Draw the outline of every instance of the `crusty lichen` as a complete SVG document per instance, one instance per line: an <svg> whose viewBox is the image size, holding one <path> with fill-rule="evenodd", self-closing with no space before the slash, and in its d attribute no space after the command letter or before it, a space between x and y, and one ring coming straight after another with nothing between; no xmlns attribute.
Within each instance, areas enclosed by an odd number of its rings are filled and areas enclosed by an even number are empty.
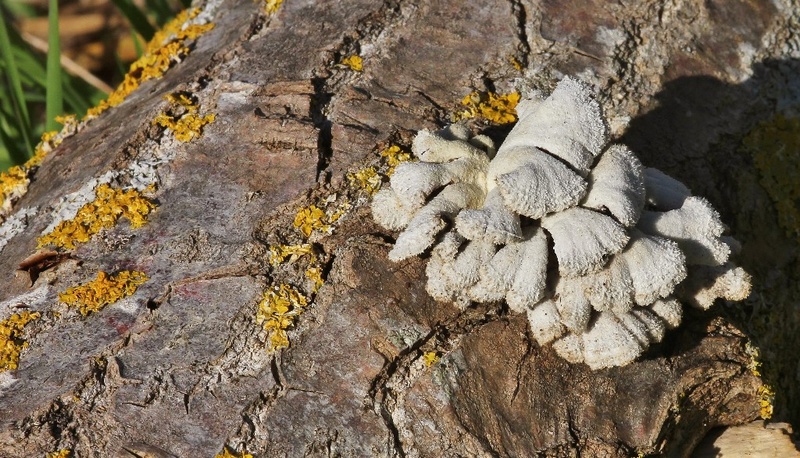
<svg viewBox="0 0 800 458"><path fill-rule="evenodd" d="M760 409L759 411L759 415L762 419L767 420L771 418L774 412L774 405L775 393L771 386L764 384L758 388L759 402Z"/></svg>
<svg viewBox="0 0 800 458"><path fill-rule="evenodd" d="M275 14L282 4L284 0L264 0L264 10L265 14L270 15Z"/></svg>
<svg viewBox="0 0 800 458"><path fill-rule="evenodd" d="M47 458L70 458L74 455L70 449L63 449L58 451L49 453L47 454Z"/></svg>
<svg viewBox="0 0 800 458"><path fill-rule="evenodd" d="M311 233L315 230L326 232L330 230L330 227L327 223L327 216L324 211L319 208L315 205L309 205L311 206L301 208L297 213L293 223L294 227L298 229L306 238L310 237Z"/></svg>
<svg viewBox="0 0 800 458"><path fill-rule="evenodd" d="M332 225L349 209L349 205L345 203L327 212L313 204L299 209L293 222L294 227L300 231L308 239L314 231L330 234L332 230Z"/></svg>
<svg viewBox="0 0 800 458"><path fill-rule="evenodd" d="M189 22L201 12L196 8L183 11L156 33L148 44L142 56L132 64L122 83L103 101L97 106L88 110L85 119L92 119L109 108L120 104L145 81L160 77L171 67L185 58L191 52L187 42L196 39L203 34L214 28L214 23L200 24L193 24Z"/></svg>
<svg viewBox="0 0 800 458"><path fill-rule="evenodd" d="M216 455L215 458L252 458L254 456L244 451L240 452L236 452L226 446L223 450L223 452Z"/></svg>
<svg viewBox="0 0 800 458"><path fill-rule="evenodd" d="M374 167L367 167L354 172L347 174L347 178L351 187L363 190L368 194L371 195L378 191L382 184L382 178Z"/></svg>
<svg viewBox="0 0 800 458"><path fill-rule="evenodd" d="M800 118L788 118L780 113L773 118L759 124L747 134L743 141L743 145L753 157L755 165L760 175L760 182L773 201L777 211L779 223L788 236L800 241L800 181L798 177L800 173Z"/></svg>
<svg viewBox="0 0 800 458"><path fill-rule="evenodd" d="M313 259L317 259L314 254L312 245L307 243L302 244L292 245L282 245L272 246L269 248L270 252L269 261L270 265L275 266L285 262L293 262L303 256L309 256Z"/></svg>
<svg viewBox="0 0 800 458"><path fill-rule="evenodd" d="M392 145L381 151L380 155L385 161L388 166L386 173L387 177L393 174L396 167L403 162L411 160L411 153L397 145Z"/></svg>
<svg viewBox="0 0 800 458"><path fill-rule="evenodd" d="M430 367L435 364L440 360L440 357L437 352L433 351L428 351L423 354L423 362L425 363L426 367Z"/></svg>
<svg viewBox="0 0 800 458"><path fill-rule="evenodd" d="M458 120L478 117L483 118L495 124L506 124L515 122L517 120L516 109L517 104L520 100L520 94L516 92L505 94L499 94L492 92L480 92L476 91L467 95L462 99L461 103L466 109L455 115L453 120Z"/></svg>
<svg viewBox="0 0 800 458"><path fill-rule="evenodd" d="M12 166L6 171L0 172L0 203L5 207L7 202L9 209L12 202L24 195L30 182L26 168L22 166Z"/></svg>
<svg viewBox="0 0 800 458"><path fill-rule="evenodd" d="M40 313L27 311L13 314L8 318L0 322L0 372L17 369L21 352L28 346L28 342L23 339L23 331L25 326L32 321L40 317Z"/></svg>
<svg viewBox="0 0 800 458"><path fill-rule="evenodd" d="M265 294L258 306L256 321L269 333L268 346L270 351L275 351L289 346L287 331L294 326L298 316L304 312L308 304L308 299L294 287L286 284L281 284L270 287Z"/></svg>
<svg viewBox="0 0 800 458"><path fill-rule="evenodd" d="M173 114L162 113L158 114L152 123L166 128L172 131L176 139L182 142L188 142L198 137L202 134L204 126L213 122L216 117L213 113L202 116L199 113L199 107L194 97L190 94L183 92L177 92L168 95L164 98L171 103L170 110Z"/></svg>
<svg viewBox="0 0 800 458"><path fill-rule="evenodd" d="M101 184L96 189L96 199L80 208L74 218L61 222L49 233L38 238L38 246L52 245L59 248L74 249L77 243L86 243L93 236L102 230L115 226L120 218L124 217L130 221L131 228L138 228L146 223L148 214L155 208L155 204L146 198L138 191L134 189L123 190L113 188L106 184Z"/></svg>
<svg viewBox="0 0 800 458"><path fill-rule="evenodd" d="M349 55L342 59L341 64L348 67L352 70L358 72L363 71L363 58L359 56L354 54L355 55Z"/></svg>
<svg viewBox="0 0 800 458"><path fill-rule="evenodd" d="M64 125L61 131L51 131L43 133L40 141L35 147L33 156L20 166L13 166L6 171L0 172L0 222L11 210L13 204L27 192L31 174L41 163L46 155L61 144L64 139L74 134L78 129L78 123L74 115L56 116L56 120Z"/></svg>
<svg viewBox="0 0 800 458"><path fill-rule="evenodd" d="M99 271L96 279L84 284L69 288L59 295L59 300L71 307L76 307L83 316L99 311L106 306L133 294L139 286L149 279L144 272L136 271L121 271L114 275L110 275L105 272Z"/></svg>

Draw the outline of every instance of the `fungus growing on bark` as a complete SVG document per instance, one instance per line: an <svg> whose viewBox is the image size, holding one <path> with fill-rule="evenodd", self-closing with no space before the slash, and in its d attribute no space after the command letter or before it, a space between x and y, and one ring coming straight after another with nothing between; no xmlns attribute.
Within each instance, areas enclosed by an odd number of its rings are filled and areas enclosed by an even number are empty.
<svg viewBox="0 0 800 458"><path fill-rule="evenodd" d="M728 259L738 244L725 234L719 215L704 198L694 197L685 185L655 169L645 169L632 152L622 145L607 145L607 127L591 88L576 80L565 77L548 98L535 94L516 105L519 120L495 154L492 142L483 136L472 137L464 125L456 124L437 132L420 131L411 148L419 161L400 164L390 179L391 187L377 192L371 206L376 221L388 230L401 231L389 256L394 262L422 254L432 247L426 270L428 292L437 300L452 301L463 308L474 302L505 301L512 312L527 313L532 335L540 345L551 344L558 354L572 363L584 362L593 369L629 364L682 320L682 302L706 310L716 299L743 300L750 292L750 276Z"/></svg>

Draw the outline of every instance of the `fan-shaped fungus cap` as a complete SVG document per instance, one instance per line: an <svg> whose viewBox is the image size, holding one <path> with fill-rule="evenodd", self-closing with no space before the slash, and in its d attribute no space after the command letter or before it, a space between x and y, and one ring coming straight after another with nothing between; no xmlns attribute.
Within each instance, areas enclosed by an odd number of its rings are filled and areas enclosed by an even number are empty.
<svg viewBox="0 0 800 458"><path fill-rule="evenodd" d="M592 324L591 323L587 332L583 334L583 351L584 361L591 369L595 370L615 366L620 366L628 364L641 354L646 347L633 331L626 326L616 315L610 312L600 312ZM638 333L647 333L640 328L633 328Z"/></svg>
<svg viewBox="0 0 800 458"><path fill-rule="evenodd" d="M396 231L405 228L414 216L415 209L409 208L397 195L393 189L380 189L373 197L371 208L374 220L383 227L387 229Z"/></svg>
<svg viewBox="0 0 800 458"><path fill-rule="evenodd" d="M511 310L521 313L528 310L541 300L545 293L547 276L547 262L548 250L546 237L541 230L534 228L527 228L525 236L525 240L521 242L508 244L495 253L492 258L481 267L480 279L470 290L470 295L476 302L487 302L501 300L505 298Z"/></svg>
<svg viewBox="0 0 800 458"><path fill-rule="evenodd" d="M398 261L420 254L433 244L436 235L444 229L446 225L445 218L453 218L462 208L474 207L482 203L484 195L482 189L474 185L463 183L458 183L448 186L421 209L415 215L406 228L398 237L394 247L389 253L389 260Z"/></svg>
<svg viewBox="0 0 800 458"><path fill-rule="evenodd" d="M665 237L677 242L686 257L687 264L712 265L721 265L728 259L731 249L720 237L725 228L720 220L720 216L707 200L694 196L686 199L681 208L664 212L658 212L644 211L636 227L648 234Z"/></svg>
<svg viewBox="0 0 800 458"><path fill-rule="evenodd" d="M696 266L691 269L692 274L680 287L678 293L679 297L695 307L705 310L711 307L717 298L734 301L740 301L746 299L751 293L751 276L740 267L737 267L731 263L726 263L721 266Z"/></svg>
<svg viewBox="0 0 800 458"><path fill-rule="evenodd" d="M541 225L550 235L554 242L554 248L559 265L559 273L564 276L578 276L587 274L598 270L605 264L609 257L623 249L628 241L629 237L623 227L609 217L594 211L578 207L574 207L564 211L551 214L541 220Z"/></svg>
<svg viewBox="0 0 800 458"><path fill-rule="evenodd" d="M587 182L559 160L536 148L520 146L516 148L499 152L495 159L491 162L487 176L487 185L490 190L495 185L499 187L507 207L515 212L533 219L538 219L547 214L565 209L577 204L586 193Z"/></svg>
<svg viewBox="0 0 800 458"><path fill-rule="evenodd" d="M673 329L678 327L682 319L683 310L681 305L675 298L670 297L663 299L659 299L655 301L649 306L650 310L660 318L665 324L668 329Z"/></svg>
<svg viewBox="0 0 800 458"><path fill-rule="evenodd" d="M602 150L607 140L607 127L604 121L599 103L594 99L594 91L587 85L573 78L566 77L559 82L550 96L543 100L519 104L517 109L520 120L511 131L498 151L498 157L505 150L532 145L544 150L568 163L582 175L588 172L595 158Z"/></svg>
<svg viewBox="0 0 800 458"><path fill-rule="evenodd" d="M456 219L456 229L469 240L487 240L499 245L506 244L522 240L522 230L520 224L520 217L505 206L502 195L497 187L488 193L483 208L472 210L465 210L459 213Z"/></svg>
<svg viewBox="0 0 800 458"><path fill-rule="evenodd" d="M645 178L644 182L646 191L646 202L661 211L677 209L681 207L686 199L691 196L691 191L682 183L659 170L654 168L645 168L644 171Z"/></svg>
<svg viewBox="0 0 800 458"><path fill-rule="evenodd" d="M563 334L565 330L554 302L551 300L546 300L527 311L527 316L532 334L536 340L540 345L546 345Z"/></svg>
<svg viewBox="0 0 800 458"><path fill-rule="evenodd" d="M623 145L611 145L602 155L599 161L588 176L589 190L581 206L600 210L607 209L623 226L631 226L636 223L644 207L645 199L645 193L643 167L636 156Z"/></svg>

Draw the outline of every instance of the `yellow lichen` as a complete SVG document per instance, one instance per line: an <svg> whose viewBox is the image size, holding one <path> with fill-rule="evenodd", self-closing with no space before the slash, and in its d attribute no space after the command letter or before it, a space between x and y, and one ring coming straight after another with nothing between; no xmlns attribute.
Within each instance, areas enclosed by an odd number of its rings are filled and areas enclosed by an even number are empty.
<svg viewBox="0 0 800 458"><path fill-rule="evenodd" d="M440 359L439 355L434 351L430 351L423 354L423 360L426 366L429 367L437 363Z"/></svg>
<svg viewBox="0 0 800 458"><path fill-rule="evenodd" d="M355 55L350 55L341 60L341 64L347 66L352 70L360 73L363 69L363 60L361 56Z"/></svg>
<svg viewBox="0 0 800 458"><path fill-rule="evenodd" d="M478 92L476 91L469 94L462 99L461 104L468 108L454 116L455 120L479 117L483 118L495 124L507 124L517 121L516 110L516 106L520 99L520 94L516 92L505 94L498 94L491 92Z"/></svg>
<svg viewBox="0 0 800 458"><path fill-rule="evenodd" d="M46 155L61 144L64 138L71 136L77 131L79 124L74 115L56 116L56 121L63 123L62 131L51 131L43 133L40 141L35 147L33 156L21 166L13 166L4 172L0 172L0 221L11 209L14 202L24 195L27 191L31 173L34 168L40 165Z"/></svg>
<svg viewBox="0 0 800 458"><path fill-rule="evenodd" d="M279 9L283 2L283 0L265 0L264 5L264 11L267 15L271 15L275 13Z"/></svg>
<svg viewBox="0 0 800 458"><path fill-rule="evenodd" d="M121 104L127 96L140 86L145 81L160 77L174 64L181 61L189 54L190 50L186 42L190 40L194 40L214 27L214 24L188 24L188 22L199 14L200 10L196 9L184 10L155 34L148 44L142 56L131 65L121 84L101 103L87 112L85 119L92 119L107 109Z"/></svg>
<svg viewBox="0 0 800 458"><path fill-rule="evenodd" d="M149 279L145 273L137 271L122 271L114 275L109 276L106 272L99 271L96 279L84 284L69 288L59 295L59 300L69 306L78 307L80 313L85 316L91 313L100 311L102 308L134 293L138 287Z"/></svg>
<svg viewBox="0 0 800 458"><path fill-rule="evenodd" d="M509 61L512 65L517 71L522 71L524 67L517 57L513 55L509 57Z"/></svg>
<svg viewBox="0 0 800 458"><path fill-rule="evenodd" d="M312 293L316 293L321 287L324 283L324 280L322 276L322 271L321 267L317 266L311 266L306 269L305 274L306 277L313 282Z"/></svg>
<svg viewBox="0 0 800 458"><path fill-rule="evenodd" d="M745 345L745 353L750 356L750 360L747 366L751 373L755 376L760 377L761 373L760 371L762 364L760 361L760 352L759 348L748 341Z"/></svg>
<svg viewBox="0 0 800 458"><path fill-rule="evenodd" d="M0 209L5 208L6 211L10 210L11 204L16 200L26 193L30 181L28 177L28 173L27 169L20 166L12 166L6 171L0 173Z"/></svg>
<svg viewBox="0 0 800 458"><path fill-rule="evenodd" d="M269 350L273 351L283 348L288 347L289 343L286 331L294 326L298 316L302 314L308 304L307 298L297 290L287 284L281 284L277 286L272 286L265 294L258 306L256 322L269 332Z"/></svg>
<svg viewBox="0 0 800 458"><path fill-rule="evenodd" d="M330 226L328 223L328 217L325 212L315 205L309 205L311 206L301 208L296 215L293 224L307 239L314 230L326 232L330 231Z"/></svg>
<svg viewBox="0 0 800 458"><path fill-rule="evenodd" d="M788 118L778 113L774 118L761 123L748 133L743 141L743 145L753 157L755 166L759 171L761 184L765 189L774 203L778 214L779 223L788 236L800 240L800 178L800 122L800 118Z"/></svg>
<svg viewBox="0 0 800 458"><path fill-rule="evenodd" d="M775 393L771 386L765 384L759 387L758 391L759 399L760 410L759 414L762 419L768 420L772 417L774 409L774 405Z"/></svg>
<svg viewBox="0 0 800 458"><path fill-rule="evenodd" d="M380 152L380 156L384 159L389 167L386 173L387 176L391 176L397 166L401 163L411 159L411 155L409 152L405 151L398 145L393 145L388 148Z"/></svg>
<svg viewBox="0 0 800 458"><path fill-rule="evenodd" d="M130 221L131 228L138 228L145 224L147 215L155 208L154 204L144 197L135 189L124 190L111 188L108 184L101 184L96 189L96 200L81 207L73 219L61 222L49 233L38 238L38 246L53 245L61 248L74 249L77 242L84 243L101 230L113 227L118 221L120 217L124 217Z"/></svg>
<svg viewBox="0 0 800 458"><path fill-rule="evenodd" d="M47 454L46 458L69 458L73 456L72 451L69 449L64 449L56 452L52 452Z"/></svg>
<svg viewBox="0 0 800 458"><path fill-rule="evenodd" d="M37 312L24 311L19 313L13 314L8 318L0 322L0 372L17 369L21 351L29 345L22 337L24 327L32 321L39 318L40 314Z"/></svg>
<svg viewBox="0 0 800 458"><path fill-rule="evenodd" d="M374 167L368 167L346 175L351 187L355 187L357 189L366 191L370 196L379 190L382 184L381 176L379 175Z"/></svg>
<svg viewBox="0 0 800 458"><path fill-rule="evenodd" d="M199 115L199 107L191 95L181 92L170 94L165 97L172 105L171 110L176 114L159 113L156 118L151 122L171 130L176 139L183 142L188 142L200 136L205 125L209 124L215 120L215 114Z"/></svg>

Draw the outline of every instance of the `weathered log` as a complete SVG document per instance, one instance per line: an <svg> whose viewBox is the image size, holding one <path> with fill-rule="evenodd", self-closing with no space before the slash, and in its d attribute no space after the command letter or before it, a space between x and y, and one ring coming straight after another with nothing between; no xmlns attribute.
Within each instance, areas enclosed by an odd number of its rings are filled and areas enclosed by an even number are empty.
<svg viewBox="0 0 800 458"><path fill-rule="evenodd" d="M225 450L270 456L627 456L639 453L685 456L713 427L749 423L770 408L751 342L760 347L767 381L777 390L776 415L797 425L797 301L800 282L797 233L779 225L779 200L797 194L764 181L778 173L742 144L780 116L797 118L800 96L797 88L800 11L792 1L564 2L547 1L469 2L439 0L316 2L301 0L261 3L211 0L195 4L203 12L193 20L216 26L184 42L189 51L161 77L145 81L122 102L84 124L27 173L32 183L4 219L30 209L20 231L0 250L0 321L25 311L39 313L14 340L27 342L16 368L0 372L0 456L39 456L67 448L79 456L212 456ZM683 324L631 365L598 371L568 363L531 340L525 318L498 304L460 308L433 300L425 291L424 259L393 263L386 258L393 235L374 224L367 206L373 171L385 173L391 162L379 154L395 144L407 148L415 131L444 125L465 108L458 103L472 91L512 92L516 83L547 90L565 73L596 85L612 131L649 166L662 168L711 201L743 244L741 264L754 275L755 293L746 304L718 305L708 313L688 312ZM111 189L137 185L156 206L141 228L124 222L94 235L90 241L31 258L61 199L107 173ZM149 278L131 295L84 316L58 295L105 272L142 271ZM154 123L162 112L175 121L193 109L216 116L183 143L178 127ZM475 117L469 126L500 141L508 129ZM767 141L745 143L769 151Z"/></svg>

